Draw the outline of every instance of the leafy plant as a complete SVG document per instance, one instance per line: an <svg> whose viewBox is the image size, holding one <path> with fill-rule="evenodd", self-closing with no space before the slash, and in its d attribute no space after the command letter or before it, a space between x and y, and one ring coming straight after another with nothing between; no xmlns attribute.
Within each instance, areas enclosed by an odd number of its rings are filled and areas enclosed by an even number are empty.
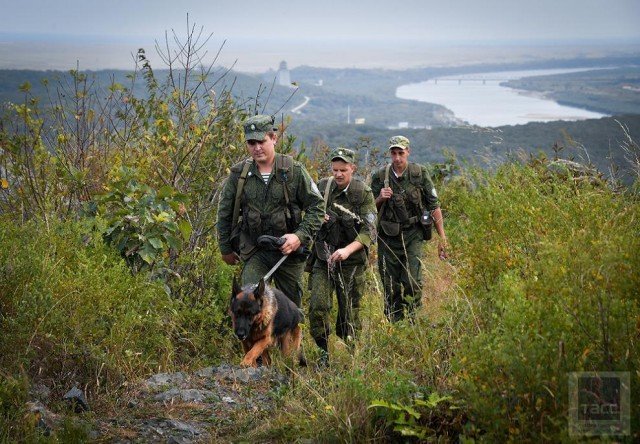
<svg viewBox="0 0 640 444"><path fill-rule="evenodd" d="M191 224L179 215L186 213L187 197L177 192L167 184L157 191L148 185L140 183L136 178L136 170L123 167L114 176L112 182L106 186L107 191L98 197L98 214L104 218L106 223L105 237L127 261L134 273L145 269L154 270L156 275L168 272L170 254L178 254L184 240L189 240L191 233Z"/></svg>
<svg viewBox="0 0 640 444"><path fill-rule="evenodd" d="M427 401L416 397L407 404L382 400L374 400L369 406L370 409L377 408L379 413L393 426L393 431L405 437L414 437L419 439L423 439L435 435L435 431L423 423L426 416L438 407L440 403L453 400L451 396L440 396L438 393L434 392L428 396Z"/></svg>

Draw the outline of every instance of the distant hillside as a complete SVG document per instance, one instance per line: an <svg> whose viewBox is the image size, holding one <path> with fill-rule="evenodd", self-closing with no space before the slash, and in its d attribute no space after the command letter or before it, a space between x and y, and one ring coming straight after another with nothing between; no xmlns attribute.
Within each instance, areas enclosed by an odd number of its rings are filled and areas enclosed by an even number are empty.
<svg viewBox="0 0 640 444"><path fill-rule="evenodd" d="M640 114L640 67L626 67L625 68L603 69L564 74L530 77L507 82L506 86L513 88L541 92L546 96L562 104L610 114L616 114L629 113Z"/></svg>
<svg viewBox="0 0 640 444"><path fill-rule="evenodd" d="M482 128L470 126L448 128L391 130L383 128L361 125L309 125L303 122L295 122L290 131L299 137L300 141L308 145L325 143L332 147L343 146L358 149L364 146L371 148L380 148L383 154L386 150L388 138L393 135L402 134L410 138L412 145L412 159L419 162L438 162L445 159L444 151L449 150L455 153L459 158L469 160L479 160L489 157L495 162L520 152L535 153L542 151L551 154L554 143L564 147L563 156L581 158L585 161L589 159L603 171L608 171L612 161L620 166L626 166L624 154L620 146L625 139L624 133L617 121L628 127L630 134L636 141L640 140L640 114L614 117L571 122L560 121L547 123L535 122L524 125L506 126L495 128Z"/></svg>
<svg viewBox="0 0 640 444"><path fill-rule="evenodd" d="M640 58L609 58L601 59L579 59L533 63L414 69L402 71L375 69L337 69L302 67L291 70L292 87L274 85L274 72L258 75L233 72L220 67L213 70L206 88L214 88L218 96L222 90L231 90L243 109L276 114L291 119L290 132L307 145L322 144L356 147L364 145L384 148L389 137L400 132L412 138L415 159L423 162L443 160L443 149L453 150L460 158L471 159L489 153L499 159L517 150L533 151L542 150L549 152L554 144L584 146L592 161L602 169L607 169L611 158L617 163L625 162L618 146L623 138L622 130L613 118L575 122L534 123L490 129L458 125L447 108L437 105L395 98L395 90L400 85L448 74L518 69L640 64ZM638 69L598 71L523 79L509 86L543 91L553 91L553 97L565 103L595 109L589 103L597 103L601 110L615 114L640 113L640 100L633 100L639 93L633 89L640 80ZM53 71L0 70L0 102L23 102L25 97L18 87L25 82L31 83L31 93L46 104L48 95L54 97L58 87L71 91L69 73ZM130 71L108 71L85 72L94 89L108 95L108 87L113 81L129 87L132 83ZM640 139L640 117L628 115L620 118L636 139ZM434 129L387 129L405 121ZM138 79L133 92L139 96L145 95L143 79ZM155 75L161 84L167 79L168 70L155 70ZM364 119L365 125L347 125L347 120L353 123L356 118Z"/></svg>

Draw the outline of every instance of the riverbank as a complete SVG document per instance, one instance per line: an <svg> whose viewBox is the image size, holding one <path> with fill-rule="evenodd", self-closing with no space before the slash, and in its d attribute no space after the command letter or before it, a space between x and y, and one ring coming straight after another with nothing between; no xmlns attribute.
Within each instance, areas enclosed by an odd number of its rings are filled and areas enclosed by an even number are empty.
<svg viewBox="0 0 640 444"><path fill-rule="evenodd" d="M583 71L588 68L573 68L569 69L538 69L514 71L500 71L469 73L439 77L422 82L399 86L396 91L397 98L438 104L451 110L455 117L471 124L486 127L523 124L536 121L545 122L560 120L572 121L605 117L605 114L559 104L541 91L536 91L536 94L526 94L521 90L508 87L506 83L511 81L534 76L554 75Z"/></svg>

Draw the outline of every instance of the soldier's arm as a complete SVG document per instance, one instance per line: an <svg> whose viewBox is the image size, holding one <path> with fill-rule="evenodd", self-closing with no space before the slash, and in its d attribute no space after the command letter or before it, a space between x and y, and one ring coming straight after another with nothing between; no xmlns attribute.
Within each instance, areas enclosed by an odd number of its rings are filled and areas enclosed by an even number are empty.
<svg viewBox="0 0 640 444"><path fill-rule="evenodd" d="M324 219L324 214L323 210L324 202L318 188L304 167L300 164L300 174L298 174L297 194L296 199L305 213L300 224L294 233L300 240L303 245L309 245L317 232L320 228Z"/></svg>
<svg viewBox="0 0 640 444"><path fill-rule="evenodd" d="M437 233L440 238L439 247L439 254L442 259L446 258L446 254L445 249L447 245L447 240L444 228L443 217L439 204L437 193L427 170L423 165L422 173L423 177L423 194L425 197L425 203L426 207L431 213Z"/></svg>
<svg viewBox="0 0 640 444"><path fill-rule="evenodd" d="M369 249L373 238L372 234L375 229L375 224L377 213L374 197L371 189L368 186L365 191L365 199L360 208L360 214L358 215L363 221L358 235L355 241L360 242L364 248Z"/></svg>
<svg viewBox="0 0 640 444"><path fill-rule="evenodd" d="M385 199L380 196L380 193L383 187L383 182L379 179L379 175L377 171L372 175L371 184L371 188L373 196L375 199L375 205L378 210L380 208Z"/></svg>
<svg viewBox="0 0 640 444"><path fill-rule="evenodd" d="M233 215L233 209L235 201L236 188L238 181L238 177L232 173L224 182L222 191L220 195L216 225L217 229L219 247L220 251L223 256L233 253L230 240L231 232L233 223L232 219Z"/></svg>

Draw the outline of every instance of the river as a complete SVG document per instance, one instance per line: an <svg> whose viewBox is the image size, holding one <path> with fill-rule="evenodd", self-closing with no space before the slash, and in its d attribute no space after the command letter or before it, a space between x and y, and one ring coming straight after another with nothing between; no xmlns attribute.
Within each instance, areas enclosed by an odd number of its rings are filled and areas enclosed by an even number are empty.
<svg viewBox="0 0 640 444"><path fill-rule="evenodd" d="M521 124L535 121L578 120L604 117L605 115L587 110L561 105L537 92L517 90L499 84L503 82L524 77L568 73L588 70L586 69L542 69L538 70L491 72L446 76L418 83L403 85L397 88L396 97L401 98L439 104L451 110L456 118L478 126L492 127Z"/></svg>

